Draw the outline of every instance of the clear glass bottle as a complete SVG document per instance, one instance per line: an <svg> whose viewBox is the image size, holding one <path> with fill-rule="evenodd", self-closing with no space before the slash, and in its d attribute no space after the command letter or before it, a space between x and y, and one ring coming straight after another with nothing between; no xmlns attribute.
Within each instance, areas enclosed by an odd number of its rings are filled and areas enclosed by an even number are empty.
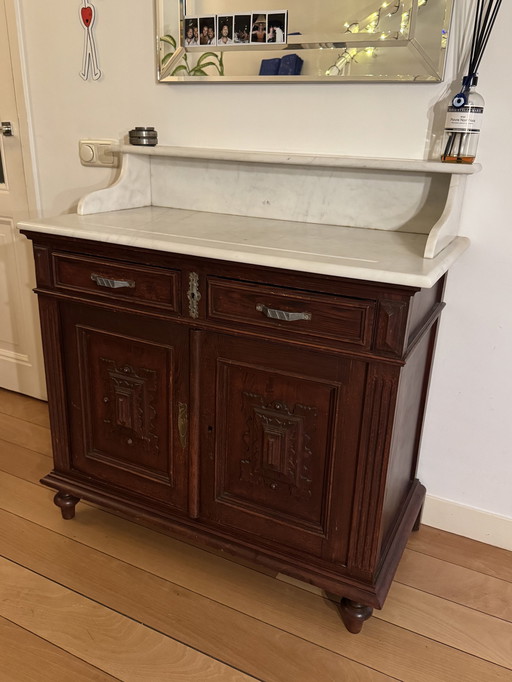
<svg viewBox="0 0 512 682"><path fill-rule="evenodd" d="M483 116L484 106L483 97L474 89L478 82L478 76L466 76L463 80L463 90L454 97L447 111L443 144L442 161L450 163L464 163L469 164L474 162L476 155Z"/></svg>

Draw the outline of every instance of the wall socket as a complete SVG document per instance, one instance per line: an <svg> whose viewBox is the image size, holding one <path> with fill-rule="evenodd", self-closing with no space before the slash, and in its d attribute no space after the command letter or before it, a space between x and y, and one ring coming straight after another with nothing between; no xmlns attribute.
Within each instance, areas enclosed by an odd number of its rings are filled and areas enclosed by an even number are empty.
<svg viewBox="0 0 512 682"><path fill-rule="evenodd" d="M93 140L85 139L79 141L79 157L82 165L87 166L91 166L117 168L119 165L119 153L111 151L111 146L118 144L117 140L104 139L100 140Z"/></svg>

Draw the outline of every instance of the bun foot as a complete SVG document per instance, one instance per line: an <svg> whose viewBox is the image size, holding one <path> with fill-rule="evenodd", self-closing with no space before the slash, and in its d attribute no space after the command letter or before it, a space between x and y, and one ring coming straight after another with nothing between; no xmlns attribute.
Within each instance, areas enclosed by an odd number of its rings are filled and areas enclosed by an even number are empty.
<svg viewBox="0 0 512 682"><path fill-rule="evenodd" d="M63 519L68 520L74 518L75 514L75 509L76 505L80 500L80 498L74 496L60 491L54 496L54 504L60 508Z"/></svg>
<svg viewBox="0 0 512 682"><path fill-rule="evenodd" d="M338 608L342 619L348 631L354 634L358 634L360 632L365 621L370 618L373 612L373 608L353 601L345 598L342 598Z"/></svg>

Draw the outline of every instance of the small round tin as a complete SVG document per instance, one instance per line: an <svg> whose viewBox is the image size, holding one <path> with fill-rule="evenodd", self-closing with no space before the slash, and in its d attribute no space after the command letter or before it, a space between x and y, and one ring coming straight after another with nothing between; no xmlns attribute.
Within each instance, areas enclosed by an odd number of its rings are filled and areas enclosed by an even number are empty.
<svg viewBox="0 0 512 682"><path fill-rule="evenodd" d="M134 145L145 146L153 146L157 145L158 141L158 136L157 131L155 131L154 127L135 127L134 129L129 131L129 140L130 144Z"/></svg>

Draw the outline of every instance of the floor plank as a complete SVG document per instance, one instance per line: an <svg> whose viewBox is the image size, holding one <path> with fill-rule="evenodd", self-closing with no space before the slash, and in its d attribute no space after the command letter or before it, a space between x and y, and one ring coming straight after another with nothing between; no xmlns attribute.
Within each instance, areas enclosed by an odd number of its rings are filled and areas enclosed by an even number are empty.
<svg viewBox="0 0 512 682"><path fill-rule="evenodd" d="M511 552L506 550L427 526L422 526L420 532L412 533L407 546L412 550L501 579L512 582L512 569Z"/></svg>
<svg viewBox="0 0 512 682"><path fill-rule="evenodd" d="M422 634L428 638L439 639L453 647L507 668L512 668L512 624L423 592L394 582L380 616L388 621Z"/></svg>
<svg viewBox="0 0 512 682"><path fill-rule="evenodd" d="M57 682L61 680L71 680L75 682L113 682L117 679L100 670L13 623L0 617L0 639L1 665L0 679L4 682Z"/></svg>
<svg viewBox="0 0 512 682"><path fill-rule="evenodd" d="M189 630L183 630L195 607L205 612L205 606L181 587L163 588L158 579L144 578L145 591L158 601L156 607L147 611L148 603L138 604L136 595L130 601L128 589L119 594L120 584L109 579L102 583L100 592L94 598L112 605L124 613L138 612L140 618L149 618L153 626L208 653L212 636L215 650L223 651L215 632L234 629L238 638L238 653L247 664L254 661L254 637L277 659L286 654L262 626L253 628L233 613L241 611L324 648L365 664L392 677L413 682L452 682L462 670L466 682L481 682L485 680L512 680L511 672L376 618L370 619L360 635L353 637L343 629L333 603L252 571L90 507L85 506L72 522L63 521L50 503L49 491L3 475L0 479L0 486L6 491L0 503L19 513L30 496L28 507L36 522L46 524L65 534L71 534L82 542L97 546L125 561L145 566L147 570L162 574L175 583L184 583L190 588L208 594L210 598L226 603L234 610L215 615L210 607L207 614L214 633L210 633L203 622L190 634L195 625L192 617ZM28 522L15 518L10 523L3 513L0 517L0 541L15 561L42 571L56 580L88 594L97 582L91 575L83 576L80 566L86 559L93 575L101 574L105 558L99 560L96 552L83 548L72 547L65 538L57 538L45 528L32 528ZM293 639L286 647L293 659L303 661L301 670L309 679L317 679L322 668L317 656L312 659L313 670L305 662L310 654ZM181 635L170 629L162 609L163 603L175 613L184 615L178 618ZM140 584L140 575L125 563L112 571L132 574L132 580ZM48 552L50 545L54 555L62 555L65 566L56 566ZM281 679L305 679L290 669ZM221 657L238 668L237 659L225 658L229 651ZM263 679L276 679L268 676L273 671L264 670ZM38 539L45 549L33 548ZM284 632L277 639L283 640Z"/></svg>
<svg viewBox="0 0 512 682"><path fill-rule="evenodd" d="M318 676L323 680L339 680L340 675L359 681L389 679L364 666L266 624L260 621L116 559L14 516L9 520L3 511L0 515L0 554L17 563L39 572L57 583L109 607L197 650L216 658L233 667L269 681L296 680L300 682L309 682ZM342 633L341 624L338 620L338 636Z"/></svg>
<svg viewBox="0 0 512 682"><path fill-rule="evenodd" d="M2 389L0 389L0 413L12 416L32 423L41 426L49 428L48 404L44 401L38 400L13 392Z"/></svg>
<svg viewBox="0 0 512 682"><path fill-rule="evenodd" d="M247 681L251 678L140 624L68 590L24 568L5 560L0 560L0 615L48 640L93 665L126 682L139 682L143 680L160 681L235 682Z"/></svg>
<svg viewBox="0 0 512 682"><path fill-rule="evenodd" d="M33 483L38 483L42 477L49 473L52 468L52 458L12 443L0 439L0 470L11 475ZM253 563L248 560L237 557L236 562L241 565L245 565L267 575L275 577L277 572L262 566L255 567ZM218 555L222 555L222 551L209 550Z"/></svg>
<svg viewBox="0 0 512 682"><path fill-rule="evenodd" d="M45 585L60 582L59 589L90 604L89 597L110 614L151 625L165 641L182 640L181 646L219 665L227 663L268 682L343 680L354 681L397 679L406 682L512 682L510 632L512 553L425 526L411 537L383 612L376 612L357 637L349 635L341 626L335 605L321 595L281 581L127 521L81 502L74 521L64 522L51 502L53 492L35 483L52 468L46 404L0 390L0 509L0 550L12 560L40 574ZM47 647L57 656L68 656L79 665L84 662L36 635L8 622L9 634Z"/></svg>
<svg viewBox="0 0 512 682"><path fill-rule="evenodd" d="M52 455L50 432L48 428L34 424L19 418L0 413L0 438L6 441L13 443L49 456Z"/></svg>
<svg viewBox="0 0 512 682"><path fill-rule="evenodd" d="M0 471L7 473L33 483L38 483L41 477L49 473L53 466L51 458L47 456L37 453L26 448L4 440L0 438Z"/></svg>
<svg viewBox="0 0 512 682"><path fill-rule="evenodd" d="M410 550L406 549L403 555L395 577L395 581L421 590L456 603L495 617L512 622L512 583L488 575Z"/></svg>

